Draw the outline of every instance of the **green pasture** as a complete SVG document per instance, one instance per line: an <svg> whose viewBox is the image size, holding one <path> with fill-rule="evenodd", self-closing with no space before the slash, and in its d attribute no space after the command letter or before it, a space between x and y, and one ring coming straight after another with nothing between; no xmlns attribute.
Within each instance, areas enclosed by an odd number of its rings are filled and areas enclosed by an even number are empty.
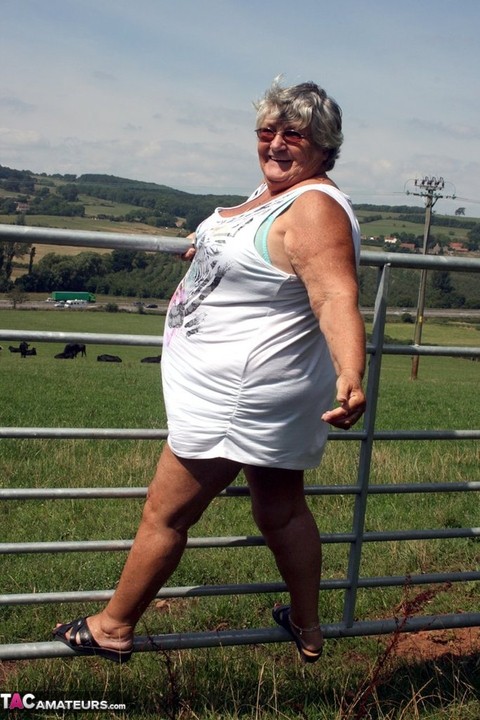
<svg viewBox="0 0 480 720"><path fill-rule="evenodd" d="M79 194L78 201L85 206L85 212L86 216L93 217L100 215L109 215L113 217L123 216L129 212L137 210L138 212L138 207L125 203L117 203L99 198L96 198L89 195Z"/></svg>
<svg viewBox="0 0 480 720"><path fill-rule="evenodd" d="M371 210L360 210L356 211L357 216L360 224L362 235L369 237L390 236L402 233L408 233L418 236L423 236L424 228L424 221L421 215L418 223L399 219L398 214L390 212L378 212L373 209ZM431 234L437 238L442 237L451 241L458 241L467 239L468 229L464 228L449 227L448 225L443 225L439 224L432 225ZM377 216L380 215L383 217L368 222L367 218L373 215Z"/></svg>
<svg viewBox="0 0 480 720"><path fill-rule="evenodd" d="M387 218L370 222L362 223L361 218L359 218L362 233L368 237L390 236L401 233L410 233L416 236L423 236L423 224L406 221L394 220ZM438 239L441 237L449 241L465 240L468 232L465 228L455 228L438 226L434 226L430 232Z"/></svg>
<svg viewBox="0 0 480 720"><path fill-rule="evenodd" d="M0 663L1 685L4 690L96 699L127 703L127 712L77 713L75 717L184 720L271 720L278 718L317 720L478 720L480 710L479 654L466 652L460 661L407 659L394 650L384 658L387 638L327 640L324 659L315 666L302 668L291 643L138 654L122 668L92 658L67 660L59 659ZM159 366L139 363L141 358L161 352L155 347L87 346L87 357L65 361L53 359L64 343L35 343L38 355L24 359L8 351L4 340L0 360L1 426L165 428ZM2 487L147 487L163 443L155 441L5 439L0 442L0 474ZM478 429L478 393L480 363L458 358L420 358L418 381L410 382L410 357L386 356L383 361L377 420L378 429ZM134 537L143 501L127 499L77 500L6 501L2 502L2 542L121 539ZM124 552L5 555L2 559L2 592L7 594L114 588L125 558ZM381 484L480 481L479 442L461 441L377 442L372 457L371 482ZM152 604L138 627L139 635L271 626L271 606L285 596L263 594L163 600ZM478 502L474 493L371 495L365 524L367 531L478 527ZM470 570L478 568L478 539L365 543L361 576L375 576ZM188 549L169 586L279 581L278 572L266 548ZM7 329L162 335L164 317L131 313L1 310L0 327ZM478 586L471 582L431 588L432 596L422 601L423 587L361 590L356 613L357 620L396 616L404 600L417 600L420 614L478 611ZM48 640L54 623L96 611L94 602L2 606L0 644ZM193 530L192 536L257 535L247 498L218 498ZM320 468L307 474L307 484L355 484L360 445L355 441L331 441ZM309 499L322 533L351 532L353 497L344 494ZM424 343L479 346L479 328L470 323L427 321L424 331ZM327 542L324 547L324 579L345 577L349 547ZM328 623L341 621L343 592L321 592L321 618ZM389 322L386 332L392 342L410 340L413 325ZM121 356L122 364L98 363L95 357L104 352ZM61 713L28 717L64 717Z"/></svg>

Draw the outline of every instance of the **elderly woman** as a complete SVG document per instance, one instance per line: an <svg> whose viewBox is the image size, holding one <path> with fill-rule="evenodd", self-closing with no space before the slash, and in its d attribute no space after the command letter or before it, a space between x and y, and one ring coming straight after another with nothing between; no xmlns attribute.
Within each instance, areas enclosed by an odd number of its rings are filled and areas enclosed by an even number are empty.
<svg viewBox="0 0 480 720"><path fill-rule="evenodd" d="M57 626L54 636L80 654L97 655L123 663L131 656L134 629L143 612L179 564L190 529L215 496L228 486L243 469L250 490L253 514L290 593L290 604L273 607L273 619L289 632L304 662L315 662L321 655L323 641L318 612L321 559L319 532L304 497L303 471L318 465L328 435L328 424L348 430L361 416L366 405L362 384L365 359L364 327L358 307L357 266L359 251L359 228L349 200L326 174L334 167L342 140L340 107L314 82L284 88L277 79L257 106L256 136L263 182L242 206L218 209L196 230L194 247L186 256L193 261L170 303L165 330L162 372L169 436L147 496L141 523L116 591L102 613ZM336 390L337 407L331 409Z"/></svg>

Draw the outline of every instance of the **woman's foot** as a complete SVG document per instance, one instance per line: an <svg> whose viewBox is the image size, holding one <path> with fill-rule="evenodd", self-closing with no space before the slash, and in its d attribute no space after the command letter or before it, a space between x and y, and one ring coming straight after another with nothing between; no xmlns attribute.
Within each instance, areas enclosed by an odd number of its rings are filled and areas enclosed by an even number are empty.
<svg viewBox="0 0 480 720"><path fill-rule="evenodd" d="M300 627L293 622L291 618L291 608L287 605L276 605L272 611L272 615L275 622L287 631L295 643L301 658L304 663L314 663L321 657L323 650L323 636L320 625L317 625L305 628Z"/></svg>
<svg viewBox="0 0 480 720"><path fill-rule="evenodd" d="M117 662L127 662L132 655L133 639L133 633L129 627L118 628L107 633L102 629L101 616L97 615L86 618L79 618L71 622L57 625L53 633L54 638L65 644L79 655L96 655Z"/></svg>

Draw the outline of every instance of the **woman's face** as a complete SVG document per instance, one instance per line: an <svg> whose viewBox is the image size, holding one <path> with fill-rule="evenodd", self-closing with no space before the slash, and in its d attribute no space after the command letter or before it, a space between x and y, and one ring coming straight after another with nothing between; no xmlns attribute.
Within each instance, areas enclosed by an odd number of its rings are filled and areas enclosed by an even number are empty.
<svg viewBox="0 0 480 720"><path fill-rule="evenodd" d="M266 116L260 126L272 130L276 133L271 140L258 139L258 157L265 181L273 194L281 192L298 183L324 174L323 166L327 155L326 151L316 146L310 139L309 128L303 129L293 125L287 125L272 117ZM288 129L298 130L304 137L298 143L288 142L289 138L282 137L282 132Z"/></svg>

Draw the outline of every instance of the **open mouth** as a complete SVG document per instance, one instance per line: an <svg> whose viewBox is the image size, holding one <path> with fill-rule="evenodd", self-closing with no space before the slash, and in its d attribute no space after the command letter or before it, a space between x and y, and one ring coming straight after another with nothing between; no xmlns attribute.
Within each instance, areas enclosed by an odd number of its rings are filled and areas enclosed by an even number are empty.
<svg viewBox="0 0 480 720"><path fill-rule="evenodd" d="M281 164L288 163L292 162L290 158L280 158L272 156L269 156L269 160L273 162L279 163Z"/></svg>

